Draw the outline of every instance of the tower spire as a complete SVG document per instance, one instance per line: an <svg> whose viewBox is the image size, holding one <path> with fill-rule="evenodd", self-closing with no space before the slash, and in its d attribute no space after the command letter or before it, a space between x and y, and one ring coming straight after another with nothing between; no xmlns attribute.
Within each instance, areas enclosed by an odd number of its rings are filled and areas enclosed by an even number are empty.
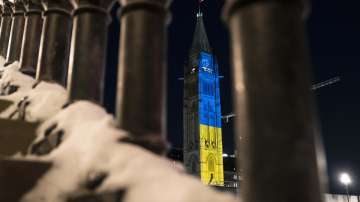
<svg viewBox="0 0 360 202"><path fill-rule="evenodd" d="M198 63L198 56L200 52L205 52L211 54L212 50L208 39L203 20L203 14L201 11L200 6L200 2L199 5L199 11L196 16L196 24L191 48L189 52L190 60L190 66L195 67Z"/></svg>
<svg viewBox="0 0 360 202"><path fill-rule="evenodd" d="M198 5L198 10L197 17L202 16L201 9L201 2L203 1L199 0Z"/></svg>

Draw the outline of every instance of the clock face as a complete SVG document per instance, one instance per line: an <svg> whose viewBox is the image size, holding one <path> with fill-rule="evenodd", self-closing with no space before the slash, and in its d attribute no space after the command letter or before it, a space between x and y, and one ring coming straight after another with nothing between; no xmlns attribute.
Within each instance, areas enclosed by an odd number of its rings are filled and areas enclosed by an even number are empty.
<svg viewBox="0 0 360 202"><path fill-rule="evenodd" d="M204 67L209 67L210 66L210 62L208 58L202 58L201 61L201 66Z"/></svg>
<svg viewBox="0 0 360 202"><path fill-rule="evenodd" d="M213 71L211 67L211 59L207 57L202 57L202 59L200 61L200 69L205 72L212 74L213 72Z"/></svg>

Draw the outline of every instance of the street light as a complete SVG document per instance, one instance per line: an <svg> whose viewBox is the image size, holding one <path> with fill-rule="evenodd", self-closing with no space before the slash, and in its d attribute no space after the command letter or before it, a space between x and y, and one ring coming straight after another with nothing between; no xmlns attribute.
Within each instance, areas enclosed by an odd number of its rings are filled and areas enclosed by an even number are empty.
<svg viewBox="0 0 360 202"><path fill-rule="evenodd" d="M350 198L349 195L348 187L351 183L351 179L349 175L350 174L345 173L341 173L340 176L340 182L345 185L347 196L347 200L348 202L350 201L349 198Z"/></svg>

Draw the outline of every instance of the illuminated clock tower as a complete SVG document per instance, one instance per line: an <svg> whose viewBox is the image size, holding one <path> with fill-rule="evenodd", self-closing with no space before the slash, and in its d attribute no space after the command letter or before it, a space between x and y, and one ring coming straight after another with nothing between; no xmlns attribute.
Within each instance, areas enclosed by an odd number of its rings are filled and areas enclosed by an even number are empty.
<svg viewBox="0 0 360 202"><path fill-rule="evenodd" d="M223 160L222 155L222 140L221 117L219 78L218 65L210 47L204 25L202 13L200 11L197 15L197 21L192 45L189 56L189 63L184 70L184 104L183 108L184 146L184 163L188 172L195 175L200 176L202 183L221 186L224 186Z"/></svg>

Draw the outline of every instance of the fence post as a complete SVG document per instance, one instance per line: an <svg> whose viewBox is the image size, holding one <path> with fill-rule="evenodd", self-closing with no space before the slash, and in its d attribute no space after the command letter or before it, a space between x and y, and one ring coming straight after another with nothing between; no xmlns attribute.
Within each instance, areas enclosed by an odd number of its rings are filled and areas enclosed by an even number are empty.
<svg viewBox="0 0 360 202"><path fill-rule="evenodd" d="M3 0L3 6L2 11L3 9L1 23L0 42L0 55L3 56L4 60L6 59L9 41L11 29L12 17L12 11L11 6L12 8L12 3L7 0Z"/></svg>
<svg viewBox="0 0 360 202"><path fill-rule="evenodd" d="M72 14L73 8L71 4L67 1L47 0L41 0L44 8L44 19L40 44L40 48L39 53L36 72L36 80L52 80L64 86L66 85L66 77L68 66L69 60L70 46L72 23Z"/></svg>
<svg viewBox="0 0 360 202"><path fill-rule="evenodd" d="M10 64L16 61L20 61L21 47L24 33L25 19L24 15L25 13L25 9L22 0L16 0L14 1L13 12L13 17L11 27L11 31L10 35L9 42L6 59L6 64Z"/></svg>
<svg viewBox="0 0 360 202"><path fill-rule="evenodd" d="M24 2L25 7L26 11L25 16L25 28L22 45L20 59L20 66L22 72L30 75L35 76L37 63L40 44L40 41L43 23L42 17L42 13L43 9L42 10L41 0L29 0Z"/></svg>
<svg viewBox="0 0 360 202"><path fill-rule="evenodd" d="M3 6L4 5L0 4L0 29L1 31L1 27L3 15Z"/></svg>
<svg viewBox="0 0 360 202"><path fill-rule="evenodd" d="M308 7L308 2L300 0L287 1L279 0L268 1L262 0L229 0L224 11L225 18L229 26L231 35L235 107L237 114L236 124L237 128L236 137L241 158L240 160L243 171L242 196L245 202L322 202L322 184L320 179L323 173L319 171L320 166L319 162L324 162L321 145L317 138L319 134L310 83L311 78L304 26L304 9Z"/></svg>
<svg viewBox="0 0 360 202"><path fill-rule="evenodd" d="M169 16L168 7L171 1L167 0L160 0L156 1L148 0L121 0L122 7L121 14L121 26L119 67L117 91L117 96L116 113L117 122L119 127L128 131L135 135L147 137L165 138L166 116L166 79L167 72L166 55L167 25L169 22Z"/></svg>
<svg viewBox="0 0 360 202"><path fill-rule="evenodd" d="M107 44L108 26L111 20L110 13L111 6L114 4L115 0L100 0L96 1L86 0L83 1L77 0L72 1L76 9L74 13L74 23L70 59L68 79L68 88L71 101L72 100L87 99L102 104L103 100L104 83L104 79L106 60L106 50Z"/></svg>

